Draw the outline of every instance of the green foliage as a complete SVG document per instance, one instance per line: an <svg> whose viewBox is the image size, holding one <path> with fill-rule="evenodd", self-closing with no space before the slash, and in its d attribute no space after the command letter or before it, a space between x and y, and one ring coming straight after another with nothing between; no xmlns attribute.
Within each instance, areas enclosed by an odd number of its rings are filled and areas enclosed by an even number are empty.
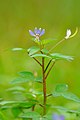
<svg viewBox="0 0 80 120"><path fill-rule="evenodd" d="M41 57L48 58L52 58L50 56L43 54L35 54L30 57Z"/></svg>
<svg viewBox="0 0 80 120"><path fill-rule="evenodd" d="M25 71L20 72L18 73L20 77L17 78L10 82L13 84L24 83L25 82L34 81L34 77L33 73Z"/></svg>
<svg viewBox="0 0 80 120"><path fill-rule="evenodd" d="M50 54L52 58L53 59L58 60L62 59L63 60L72 61L73 59L73 57L60 54L61 53L54 53Z"/></svg>
<svg viewBox="0 0 80 120"><path fill-rule="evenodd" d="M70 92L64 92L62 95L64 98L75 101L76 102L80 102L80 98L79 98L74 94Z"/></svg>
<svg viewBox="0 0 80 120"><path fill-rule="evenodd" d="M66 84L58 84L55 89L55 91L61 93L62 92L66 92L68 89L68 85Z"/></svg>
<svg viewBox="0 0 80 120"><path fill-rule="evenodd" d="M10 50L15 51L24 51L26 49L22 48L13 48Z"/></svg>
<svg viewBox="0 0 80 120"><path fill-rule="evenodd" d="M48 54L50 52L46 49L44 47L41 51L46 54Z"/></svg>
<svg viewBox="0 0 80 120"><path fill-rule="evenodd" d="M48 50L44 48L40 51L44 53L43 54L39 53L41 54L37 54L35 53L41 50L37 47L31 47L33 48L29 48L28 51L30 56L35 58L36 57L40 57L49 58L55 60L63 60L72 61L73 59L73 57L61 54L62 53L52 53L50 54Z"/></svg>
<svg viewBox="0 0 80 120"><path fill-rule="evenodd" d="M7 91L25 91L25 88L24 88L20 86L13 86L15 87L8 88Z"/></svg>
<svg viewBox="0 0 80 120"><path fill-rule="evenodd" d="M52 108L54 108L58 110L59 111L64 111L68 113L71 113L80 114L80 111L78 110L73 110L60 106L52 106Z"/></svg>
<svg viewBox="0 0 80 120"><path fill-rule="evenodd" d="M51 43L55 40L57 39L46 39L38 41L36 38L32 38L33 41L39 45L45 45Z"/></svg>
<svg viewBox="0 0 80 120"><path fill-rule="evenodd" d="M13 107L11 110L13 115L14 115L15 118L19 116L19 114L23 111L18 107Z"/></svg>
<svg viewBox="0 0 80 120"><path fill-rule="evenodd" d="M42 45L44 45L54 42L55 39L43 39L45 40L41 40L40 43Z"/></svg>
<svg viewBox="0 0 80 120"><path fill-rule="evenodd" d="M25 78L19 77L15 79L10 82L12 84L16 84L28 82L31 80Z"/></svg>
<svg viewBox="0 0 80 120"><path fill-rule="evenodd" d="M37 82L42 83L42 77L40 76L41 77L36 77L34 81Z"/></svg>
<svg viewBox="0 0 80 120"><path fill-rule="evenodd" d="M43 77L44 76L39 74L43 72L39 70L39 67L34 64L34 60L33 59L31 63L31 60L27 59L27 49L22 49L24 48L28 48L32 43L31 41L30 43L30 36L28 35L28 31L25 30L32 27L35 25L41 26L39 24L46 27L47 29L47 37L49 37L52 33L52 37L56 35L58 39L62 38L62 37L67 34L63 32L67 27L71 27L73 34L76 25L80 27L80 0L61 0L60 2L57 0L50 0L52 1L46 0L39 1L35 0L1 0L0 5L0 59L0 97L1 97L0 102L7 100L10 100L15 101L16 99L21 100L21 98L19 98L19 93L26 97L24 102L33 98L34 100L34 95L33 97L32 93L37 94L39 94L35 91L39 91L43 92ZM80 80L80 64L79 66L80 60L80 52L79 54L80 49L79 44L80 44L79 35L75 38L71 38L77 33L75 31L75 34L71 35L69 40L65 40L65 41L59 49L51 51L49 54L49 48L56 46L53 44L58 41L56 41L49 39L41 38L40 36L40 41L39 41L34 38L35 39L33 44L40 46L40 51L33 50L33 52L31 49L29 56L43 52L46 55L52 57L49 55L56 52L60 52L62 51L65 56L65 52L69 55L71 54L76 56L76 59L71 65L66 62L65 67L63 63L60 67L60 65L57 66L57 60L62 60L65 58L50 58L45 60L45 69L48 62L48 60L54 59L56 63L54 66L51 76L46 80L47 84L47 93L50 94L55 85L56 81L58 84L58 82L62 83L67 81L67 85L69 83L71 90L79 95ZM62 97L62 101L60 101L61 98L56 98L57 99L55 102L55 98L48 97L47 101L51 106L55 104L65 106L71 108L66 110L58 107L59 109L58 114L61 114L65 116L65 120L80 120L80 116L77 114L80 114L76 109L80 107L80 103L77 104L76 102L70 101L65 102L65 99ZM9 104L1 105L0 108L0 120L29 120L31 119L25 118L19 118L19 114L20 115L17 103L15 104ZM29 82L22 82L19 84L9 84L9 81L14 79L13 76L16 77L16 72L19 71L24 71L22 70L25 65L25 67L28 72L28 69L35 73L37 69L37 77L34 78L34 85L31 79ZM48 112L49 112L51 117L46 113L47 114L39 120L52 120L52 114L58 111L55 110L50 107ZM42 115L43 111L43 107L36 105L34 110ZM17 54L12 54L12 53L8 51L6 53L6 48L10 48L12 47L16 47L16 48L11 51L17 52ZM64 90L67 94L68 91L67 88L62 87L64 88L56 88L57 90L56 91L60 93ZM40 101L39 102L43 105L43 96L35 98ZM22 113L25 111L26 114L27 110L29 113L32 109L30 106L30 108L26 110L22 109ZM47 74L49 69L53 63L51 62L48 68L45 72L45 76ZM41 65L42 63L41 61L42 57L38 58L37 56L36 59L40 60ZM13 113L16 118L13 117L11 113L11 109L12 111ZM19 75L20 79L25 77ZM20 54L20 52L25 52L25 54ZM2 106L7 109L3 110ZM64 66L66 70L62 69L63 67ZM31 88L34 91L30 92ZM63 81L57 81L55 80L60 80L59 79ZM51 43L51 46L47 44ZM22 46L23 48L17 48ZM51 80L52 76L53 78L51 82ZM50 47L48 47L45 45L47 45ZM42 47L44 46L46 47L44 48ZM60 68L61 66L61 70L60 72ZM74 113L76 113L75 117ZM44 49L47 49L47 51L45 50ZM14 110L12 110L13 107ZM40 67L42 70L41 66ZM34 66L34 71L33 69ZM60 78L62 77L63 79ZM11 89L6 89L9 88ZM60 50L61 47L61 51Z"/></svg>
<svg viewBox="0 0 80 120"><path fill-rule="evenodd" d="M0 120L7 120L4 116L4 115L0 110Z"/></svg>
<svg viewBox="0 0 80 120"><path fill-rule="evenodd" d="M19 116L22 118L32 118L33 120L37 120L41 118L39 117L41 117L39 113L35 112L25 112L27 113L23 113L23 114Z"/></svg>
<svg viewBox="0 0 80 120"><path fill-rule="evenodd" d="M70 92L66 91L68 90L68 85L64 84L60 84L56 86L55 90L52 95L55 97L61 96L67 99L72 100L76 102L80 102L80 98L79 98L74 94Z"/></svg>
<svg viewBox="0 0 80 120"><path fill-rule="evenodd" d="M38 112L27 112L20 115L21 118L32 118L34 120L52 120L52 116L48 114L46 114L46 115L42 117Z"/></svg>
<svg viewBox="0 0 80 120"><path fill-rule="evenodd" d="M34 77L33 73L25 71L21 71L23 72L18 72L18 73L20 76L25 78L28 79L32 80Z"/></svg>
<svg viewBox="0 0 80 120"><path fill-rule="evenodd" d="M35 77L33 73L25 71L21 71L23 72L18 72L19 77L16 78L9 83L14 84L19 84L31 81L34 82L42 83L42 77L41 76L39 77ZM17 86L15 87L13 87L6 90L11 91L16 91L14 90L19 91L24 91L25 89L23 87Z"/></svg>
<svg viewBox="0 0 80 120"><path fill-rule="evenodd" d="M28 109L37 104L37 100L31 100L27 101L21 101L18 106L21 108L25 108Z"/></svg>
<svg viewBox="0 0 80 120"><path fill-rule="evenodd" d="M31 47L27 50L29 56L32 58L41 66L42 74L41 76L36 74L36 75L31 72L27 71L24 71L18 72L18 77L10 82L11 84L15 84L15 86L13 86L7 89L7 91L10 91L12 95L14 92L14 95L22 95L22 98L19 100L12 100L14 101L9 100L5 101L6 100L0 102L1 110L5 110L3 111L10 109L15 119L19 118L23 120L52 120L52 113L51 109L58 109L58 111L64 110L66 112L71 113L80 114L80 111L68 109L60 106L55 106L48 104L47 98L51 96L56 97L61 96L59 97L63 97L69 100L72 100L76 102L80 102L80 99L74 94L68 91L68 85L66 84L60 84L56 85L55 90L54 89L53 93L47 94L47 78L50 72L57 60L63 60L72 61L73 59L73 57L61 54L62 53L51 53L51 51L52 49L49 50L44 47L45 45L53 42L55 40L51 39L48 39L40 40L40 36L42 36L45 32L45 30L40 28L38 30L36 27L33 33L30 29L29 31L32 37L33 35L34 37L33 41L39 45L37 46L33 46ZM69 39L71 35L71 31L69 30L67 30L66 37L60 41L55 45L52 47L54 48L66 39ZM26 51L24 48L13 48L12 51L21 51L25 50ZM41 83L41 87L40 91L38 86L37 85L37 90L35 86L37 83ZM48 58L48 62L46 66L45 62L45 58ZM3 115L2 113L1 116L1 120L4 120ZM42 60L38 60L38 57L42 58L40 59ZM24 87L22 87L22 83L24 83ZM16 86L16 84L20 84L20 86ZM28 85L27 89L26 90L25 86ZM31 86L32 88L29 87ZM41 33L42 31L42 35Z"/></svg>
<svg viewBox="0 0 80 120"><path fill-rule="evenodd" d="M3 106L8 105L14 104L18 101L1 101L0 104L1 106L5 105Z"/></svg>
<svg viewBox="0 0 80 120"><path fill-rule="evenodd" d="M30 56L31 55L32 55L41 50L40 49L40 48L36 46L34 46L32 47L27 50Z"/></svg>

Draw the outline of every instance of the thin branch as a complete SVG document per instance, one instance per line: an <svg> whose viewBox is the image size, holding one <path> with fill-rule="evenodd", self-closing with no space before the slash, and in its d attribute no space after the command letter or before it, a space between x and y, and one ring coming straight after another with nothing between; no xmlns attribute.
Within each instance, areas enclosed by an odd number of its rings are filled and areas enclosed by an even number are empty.
<svg viewBox="0 0 80 120"><path fill-rule="evenodd" d="M37 59L33 57L33 58L42 68L42 65Z"/></svg>
<svg viewBox="0 0 80 120"><path fill-rule="evenodd" d="M52 96L52 94L48 94L46 97Z"/></svg>
<svg viewBox="0 0 80 120"><path fill-rule="evenodd" d="M49 53L51 51L64 41L66 39L63 39L60 41L49 50Z"/></svg>
<svg viewBox="0 0 80 120"><path fill-rule="evenodd" d="M56 62L54 62L48 71L45 77L46 80L51 70L55 63Z"/></svg>
<svg viewBox="0 0 80 120"><path fill-rule="evenodd" d="M35 105L32 106L32 111L34 111L35 107Z"/></svg>
<svg viewBox="0 0 80 120"><path fill-rule="evenodd" d="M44 71L45 73L48 68L52 60L52 58L47 65Z"/></svg>
<svg viewBox="0 0 80 120"><path fill-rule="evenodd" d="M40 104L39 105L39 106L44 107L44 105Z"/></svg>

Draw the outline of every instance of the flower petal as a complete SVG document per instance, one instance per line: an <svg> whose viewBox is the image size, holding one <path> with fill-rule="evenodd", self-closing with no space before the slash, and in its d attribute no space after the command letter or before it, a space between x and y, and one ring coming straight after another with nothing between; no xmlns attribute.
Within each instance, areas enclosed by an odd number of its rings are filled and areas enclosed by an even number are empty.
<svg viewBox="0 0 80 120"><path fill-rule="evenodd" d="M40 34L41 32L41 28L39 28L36 33L36 34Z"/></svg>
<svg viewBox="0 0 80 120"><path fill-rule="evenodd" d="M65 120L64 116L62 114L60 117L60 120Z"/></svg>
<svg viewBox="0 0 80 120"><path fill-rule="evenodd" d="M43 29L40 34L41 37L45 32L45 29Z"/></svg>
<svg viewBox="0 0 80 120"><path fill-rule="evenodd" d="M34 31L33 33L30 29L29 32L31 36L35 36Z"/></svg>
<svg viewBox="0 0 80 120"><path fill-rule="evenodd" d="M65 38L68 39L69 38L71 34L71 30L69 29L67 29L66 36Z"/></svg>
<svg viewBox="0 0 80 120"><path fill-rule="evenodd" d="M34 32L36 34L38 30L37 27L35 27Z"/></svg>
<svg viewBox="0 0 80 120"><path fill-rule="evenodd" d="M59 118L60 117L56 114L53 114L52 119L53 120L58 120Z"/></svg>
<svg viewBox="0 0 80 120"><path fill-rule="evenodd" d="M71 34L71 30L69 28L67 31L67 36L70 36Z"/></svg>

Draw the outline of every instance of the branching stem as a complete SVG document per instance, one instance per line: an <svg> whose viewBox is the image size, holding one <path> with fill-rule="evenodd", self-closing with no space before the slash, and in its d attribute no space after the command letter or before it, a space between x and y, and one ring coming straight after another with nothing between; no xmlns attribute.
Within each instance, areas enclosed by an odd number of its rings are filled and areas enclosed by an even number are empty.
<svg viewBox="0 0 80 120"><path fill-rule="evenodd" d="M53 96L52 95L52 94L48 94L47 97Z"/></svg>
<svg viewBox="0 0 80 120"><path fill-rule="evenodd" d="M33 58L42 68L42 65L37 59L33 57Z"/></svg>
<svg viewBox="0 0 80 120"><path fill-rule="evenodd" d="M46 67L44 72L46 72L46 70L47 70L49 66L52 61L53 60L50 60Z"/></svg>
<svg viewBox="0 0 80 120"><path fill-rule="evenodd" d="M47 73L45 77L46 80L48 76L53 66L54 66L55 62L53 62L52 66L50 68Z"/></svg>

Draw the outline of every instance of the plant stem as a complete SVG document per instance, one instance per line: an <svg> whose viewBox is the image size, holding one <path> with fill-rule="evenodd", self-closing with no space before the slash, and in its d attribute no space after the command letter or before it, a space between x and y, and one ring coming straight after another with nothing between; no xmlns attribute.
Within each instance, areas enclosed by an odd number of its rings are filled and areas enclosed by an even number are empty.
<svg viewBox="0 0 80 120"><path fill-rule="evenodd" d="M55 62L53 62L52 66L50 68L47 73L45 77L46 80L48 76L53 66L54 66Z"/></svg>
<svg viewBox="0 0 80 120"><path fill-rule="evenodd" d="M64 41L66 39L63 39L60 41L54 46L48 51L50 52L51 51Z"/></svg>
<svg viewBox="0 0 80 120"><path fill-rule="evenodd" d="M37 59L33 57L33 58L42 68L42 65Z"/></svg>
<svg viewBox="0 0 80 120"><path fill-rule="evenodd" d="M47 99L46 94L46 81L45 76L44 63L44 57L42 57L42 68L43 80L43 93L44 97L43 104L43 115L47 114L46 113L46 97Z"/></svg>
<svg viewBox="0 0 80 120"><path fill-rule="evenodd" d="M52 96L52 94L48 94L47 97Z"/></svg>
<svg viewBox="0 0 80 120"><path fill-rule="evenodd" d="M35 106L36 105L32 106L32 111L34 111L35 107Z"/></svg>
<svg viewBox="0 0 80 120"><path fill-rule="evenodd" d="M46 72L46 71L48 68L52 60L52 58L47 65L44 72Z"/></svg>

